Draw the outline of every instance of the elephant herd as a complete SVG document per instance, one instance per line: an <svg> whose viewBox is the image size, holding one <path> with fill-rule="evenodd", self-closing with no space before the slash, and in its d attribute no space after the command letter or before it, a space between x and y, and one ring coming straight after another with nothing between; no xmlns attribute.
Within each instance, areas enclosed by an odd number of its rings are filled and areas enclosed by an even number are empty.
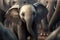
<svg viewBox="0 0 60 40"><path fill-rule="evenodd" d="M47 5L49 7L44 6L43 4L38 2L33 4L25 4L21 6L19 5L18 1L13 1L9 0L11 1L11 3L8 1L1 0L0 3L0 40L29 40L26 38L30 37L30 40L38 40L38 29L43 29L46 33L49 32L49 34L47 38L44 40L60 40L60 17L59 19L60 15L59 12L60 14L60 0L55 1L57 2L56 7L55 6L56 5L51 5L55 2L51 0L52 1L49 1ZM55 7L55 9L53 8ZM51 14L52 13L54 14Z"/></svg>

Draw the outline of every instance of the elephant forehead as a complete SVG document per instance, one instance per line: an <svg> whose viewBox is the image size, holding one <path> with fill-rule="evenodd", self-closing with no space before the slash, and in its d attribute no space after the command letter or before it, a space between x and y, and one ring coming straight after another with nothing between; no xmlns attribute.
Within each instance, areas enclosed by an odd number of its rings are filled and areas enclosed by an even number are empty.
<svg viewBox="0 0 60 40"><path fill-rule="evenodd" d="M30 13L28 12L32 13L30 12L35 12L35 8L31 5L25 5L21 8L21 12L25 12Z"/></svg>

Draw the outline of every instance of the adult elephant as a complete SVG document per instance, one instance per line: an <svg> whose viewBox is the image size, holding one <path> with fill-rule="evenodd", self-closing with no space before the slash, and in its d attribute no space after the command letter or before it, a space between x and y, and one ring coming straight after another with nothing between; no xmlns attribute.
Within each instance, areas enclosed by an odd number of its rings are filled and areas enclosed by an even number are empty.
<svg viewBox="0 0 60 40"><path fill-rule="evenodd" d="M3 25L0 21L0 40L17 40L17 39L16 35L4 26Z"/></svg>
<svg viewBox="0 0 60 40"><path fill-rule="evenodd" d="M6 16L5 23L5 27L6 25L9 29L10 27L10 31L11 29L14 33L15 31L15 35L16 33L19 39L20 40L27 40L27 37L30 36L30 39L33 40L37 40L38 35L37 32L37 26L35 25L38 25L40 21L42 19L44 19L42 18L46 16L47 15L43 13L47 13L47 11L46 7L39 3L36 4L32 5L31 4L23 5L20 9L18 5L18 7L16 7L17 5L12 7L12 9L11 7L7 13L6 12L5 18ZM37 8L40 7L40 9ZM39 9L40 11L41 12L38 11ZM38 24L36 24L37 22ZM43 14L44 14L44 15L43 16ZM42 15L42 16L41 17L41 15Z"/></svg>

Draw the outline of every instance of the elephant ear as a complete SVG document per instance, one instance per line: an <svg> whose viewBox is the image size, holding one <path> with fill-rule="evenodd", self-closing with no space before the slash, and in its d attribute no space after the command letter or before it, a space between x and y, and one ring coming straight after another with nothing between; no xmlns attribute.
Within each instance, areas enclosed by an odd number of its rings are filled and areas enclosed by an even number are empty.
<svg viewBox="0 0 60 40"><path fill-rule="evenodd" d="M44 4L38 3L34 3L33 5L36 10L38 15L41 16L41 19L47 16L48 11L46 7L47 6L42 5Z"/></svg>
<svg viewBox="0 0 60 40"><path fill-rule="evenodd" d="M12 15L14 15L14 14L18 15L20 8L19 5L14 5L10 8L9 8L5 15L5 17L8 17L11 13L11 11L13 11ZM18 13L15 13L15 11L18 12Z"/></svg>

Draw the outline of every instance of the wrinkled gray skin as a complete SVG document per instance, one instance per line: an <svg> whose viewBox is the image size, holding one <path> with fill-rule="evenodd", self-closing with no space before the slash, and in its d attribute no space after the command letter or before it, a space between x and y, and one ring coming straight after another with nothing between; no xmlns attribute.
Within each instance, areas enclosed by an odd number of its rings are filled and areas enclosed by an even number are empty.
<svg viewBox="0 0 60 40"><path fill-rule="evenodd" d="M3 26L1 22L0 23L0 40L17 40L17 39L16 35L4 26Z"/></svg>
<svg viewBox="0 0 60 40"><path fill-rule="evenodd" d="M60 26L52 32L45 40L60 40Z"/></svg>

